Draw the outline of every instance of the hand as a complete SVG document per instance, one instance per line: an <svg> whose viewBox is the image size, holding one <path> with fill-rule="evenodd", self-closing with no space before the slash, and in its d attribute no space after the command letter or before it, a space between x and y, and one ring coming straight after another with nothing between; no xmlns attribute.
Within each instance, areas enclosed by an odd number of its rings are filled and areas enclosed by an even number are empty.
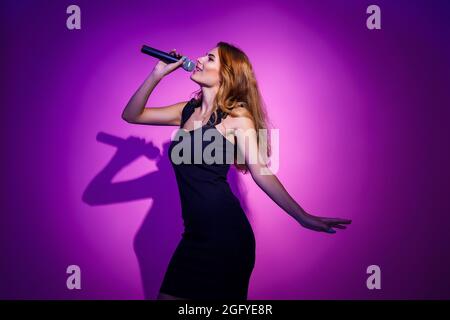
<svg viewBox="0 0 450 320"><path fill-rule="evenodd" d="M168 64L161 60L159 60L157 64L155 66L152 72L152 74L154 74L161 78L169 74L181 66L184 62L184 60L180 59L176 62ZM169 54L177 58L181 58L182 56L181 54L177 53L176 54L176 49L174 49L169 52Z"/></svg>
<svg viewBox="0 0 450 320"><path fill-rule="evenodd" d="M350 224L352 221L348 219L336 218L320 217L306 214L299 220L300 224L304 227L315 231L331 233L337 233L333 228L346 229L346 224Z"/></svg>

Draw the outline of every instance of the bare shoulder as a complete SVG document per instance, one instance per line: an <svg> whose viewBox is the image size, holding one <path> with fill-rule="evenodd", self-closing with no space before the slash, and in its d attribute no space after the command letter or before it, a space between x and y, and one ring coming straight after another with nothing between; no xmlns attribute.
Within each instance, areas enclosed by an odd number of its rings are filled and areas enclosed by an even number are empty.
<svg viewBox="0 0 450 320"><path fill-rule="evenodd" d="M237 107L235 108L234 108L228 120L228 127L229 127L236 130L237 129L243 129L254 128L254 123L251 114L246 108L242 107Z"/></svg>

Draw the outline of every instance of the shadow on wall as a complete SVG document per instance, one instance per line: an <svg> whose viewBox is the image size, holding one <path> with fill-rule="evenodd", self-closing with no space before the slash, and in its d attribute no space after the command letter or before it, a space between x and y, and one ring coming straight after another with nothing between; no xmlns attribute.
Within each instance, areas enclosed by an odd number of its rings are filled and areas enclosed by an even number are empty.
<svg viewBox="0 0 450 320"><path fill-rule="evenodd" d="M94 206L125 202L135 200L140 200L146 198L153 199L153 204L144 219L134 238L134 250L138 260L145 299L156 299L166 268L183 232L180 200L174 172L168 156L168 150L171 140L164 142L162 151L151 142L146 143L144 139L132 136L125 139L99 131L97 135L97 141L114 146L118 149L109 162L93 179L88 185L83 194L82 201L89 205ZM112 183L113 178L120 170L141 156L145 156L156 163L157 170L148 174L132 180ZM246 198L246 190L235 167L231 165L227 178L233 192L240 201L242 206L248 217L248 208Z"/></svg>

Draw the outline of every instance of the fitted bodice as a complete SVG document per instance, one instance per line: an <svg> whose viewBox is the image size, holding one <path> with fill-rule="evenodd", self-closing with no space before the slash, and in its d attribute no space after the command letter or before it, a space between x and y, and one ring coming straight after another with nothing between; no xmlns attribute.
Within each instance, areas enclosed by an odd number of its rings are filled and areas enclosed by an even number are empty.
<svg viewBox="0 0 450 320"><path fill-rule="evenodd" d="M182 113L182 120L179 128L173 138L168 151L170 160L175 172L181 198L183 211L189 206L201 206L199 207L190 209L202 210L207 208L208 204L224 202L233 203L239 202L231 191L227 179L227 175L234 158L235 145L227 140L215 126L221 122L222 118L222 113L219 109L217 112L218 118L216 123L214 113L212 113L207 123L201 127L188 131L182 129L185 123L193 113L196 107L200 106L198 101L191 99L184 107Z"/></svg>

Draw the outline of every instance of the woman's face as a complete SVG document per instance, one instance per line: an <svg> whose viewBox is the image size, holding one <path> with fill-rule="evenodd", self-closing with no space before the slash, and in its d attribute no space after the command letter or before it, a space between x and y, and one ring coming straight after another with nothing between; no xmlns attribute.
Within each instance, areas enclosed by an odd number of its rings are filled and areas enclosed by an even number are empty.
<svg viewBox="0 0 450 320"><path fill-rule="evenodd" d="M203 56L198 58L196 67L191 74L190 78L201 86L211 87L218 86L220 82L220 73L219 75L220 67L220 62L219 58L218 47L216 47L208 52Z"/></svg>

